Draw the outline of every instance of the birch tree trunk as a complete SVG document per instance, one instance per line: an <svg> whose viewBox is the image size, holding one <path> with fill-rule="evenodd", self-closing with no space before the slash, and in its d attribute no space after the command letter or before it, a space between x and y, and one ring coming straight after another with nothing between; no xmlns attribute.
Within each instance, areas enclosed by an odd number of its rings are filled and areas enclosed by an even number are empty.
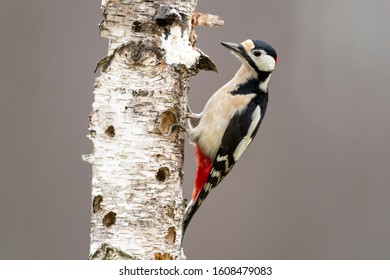
<svg viewBox="0 0 390 280"><path fill-rule="evenodd" d="M92 165L92 203L90 259L185 259L180 243L182 218L185 207L182 196L183 174L183 136L176 132L168 137L163 136L170 124L177 121L183 122L189 88L188 78L202 68L213 70L213 64L204 54L194 47L195 39L193 25L197 18L192 16L197 0L161 0L157 1L137 0L103 0L104 19L100 25L100 36L109 39L108 56L97 64L102 73L96 80L94 87L95 99L89 121L90 138L93 143L93 153L82 157Z"/></svg>

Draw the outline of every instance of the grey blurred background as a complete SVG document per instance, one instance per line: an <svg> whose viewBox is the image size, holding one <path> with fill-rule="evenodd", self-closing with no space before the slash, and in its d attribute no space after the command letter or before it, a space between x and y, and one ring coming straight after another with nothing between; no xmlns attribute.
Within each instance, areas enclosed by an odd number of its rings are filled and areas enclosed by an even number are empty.
<svg viewBox="0 0 390 280"><path fill-rule="evenodd" d="M210 195L191 223L184 242L185 253L189 259L390 259L390 187L390 94L389 90L390 40L390 2L386 0L366 1L357 0L299 1L264 0L254 1L213 1L199 0L197 10L223 16L226 26L219 28L198 28L198 46L213 59L219 69L219 74L204 72L193 78L190 102L193 111L200 111L210 95L235 73L240 64L218 43L222 41L240 42L248 38L264 39L274 46L279 56L279 62L270 83L270 101L266 117L255 140L228 177ZM91 166L81 160L80 155L91 152L92 144L87 138L87 117L91 110L95 63L107 53L107 40L98 38L98 24L101 19L100 1L54 1L36 0L32 1L2 1L0 15L0 259L86 259L89 252L90 200ZM185 168L185 197L190 197L195 169L191 146L187 142Z"/></svg>

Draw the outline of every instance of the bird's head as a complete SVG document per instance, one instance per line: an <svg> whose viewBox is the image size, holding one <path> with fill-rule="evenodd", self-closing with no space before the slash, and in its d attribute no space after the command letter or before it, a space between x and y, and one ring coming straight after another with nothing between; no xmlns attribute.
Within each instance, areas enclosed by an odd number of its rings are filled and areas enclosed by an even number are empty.
<svg viewBox="0 0 390 280"><path fill-rule="evenodd" d="M258 73L263 72L267 72L269 73L273 71L277 63L277 54L274 48L267 43L263 41L259 40L254 40L248 39L239 44L235 43L224 42L220 43L227 48L232 51L232 53L239 57L242 62L246 64Z"/></svg>

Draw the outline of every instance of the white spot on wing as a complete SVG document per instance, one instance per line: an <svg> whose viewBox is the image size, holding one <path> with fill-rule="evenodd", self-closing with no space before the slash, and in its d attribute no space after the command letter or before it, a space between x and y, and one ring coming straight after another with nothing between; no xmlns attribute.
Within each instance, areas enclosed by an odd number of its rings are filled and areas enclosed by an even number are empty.
<svg viewBox="0 0 390 280"><path fill-rule="evenodd" d="M223 156L218 155L216 159L218 162L225 161L227 161L228 157L227 155Z"/></svg>
<svg viewBox="0 0 390 280"><path fill-rule="evenodd" d="M206 192L209 192L211 188L211 184L209 183L208 182L205 186L205 188L204 188Z"/></svg>
<svg viewBox="0 0 390 280"><path fill-rule="evenodd" d="M229 164L228 155L223 156L217 155L216 161L219 162L224 162L225 164L225 168L224 172L225 174L228 173L229 169L230 169Z"/></svg>
<svg viewBox="0 0 390 280"><path fill-rule="evenodd" d="M214 169L213 168L210 174L211 176L217 178L219 180L221 176L221 173L218 171Z"/></svg>
<svg viewBox="0 0 390 280"><path fill-rule="evenodd" d="M261 116L261 111L260 106L257 106L255 110L253 112L251 118L252 120L246 136L242 139L235 150L233 154L233 155L236 162L239 158L247 148L251 142L252 140L251 136L260 120Z"/></svg>

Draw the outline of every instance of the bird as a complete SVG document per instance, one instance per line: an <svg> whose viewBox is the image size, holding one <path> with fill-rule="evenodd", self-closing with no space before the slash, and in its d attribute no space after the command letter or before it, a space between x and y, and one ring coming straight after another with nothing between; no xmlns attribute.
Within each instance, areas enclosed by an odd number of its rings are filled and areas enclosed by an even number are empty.
<svg viewBox="0 0 390 280"><path fill-rule="evenodd" d="M222 181L251 143L257 132L267 110L268 98L268 83L277 63L277 54L274 48L263 40L248 39L240 43L221 42L222 45L232 52L241 62L241 66L232 79L214 93L206 103L201 113L195 114L187 107L188 126L186 133L191 143L195 145L194 151L197 167L191 199L186 208L184 214L182 232L182 238L190 222L194 215L206 198L210 191Z"/></svg>

